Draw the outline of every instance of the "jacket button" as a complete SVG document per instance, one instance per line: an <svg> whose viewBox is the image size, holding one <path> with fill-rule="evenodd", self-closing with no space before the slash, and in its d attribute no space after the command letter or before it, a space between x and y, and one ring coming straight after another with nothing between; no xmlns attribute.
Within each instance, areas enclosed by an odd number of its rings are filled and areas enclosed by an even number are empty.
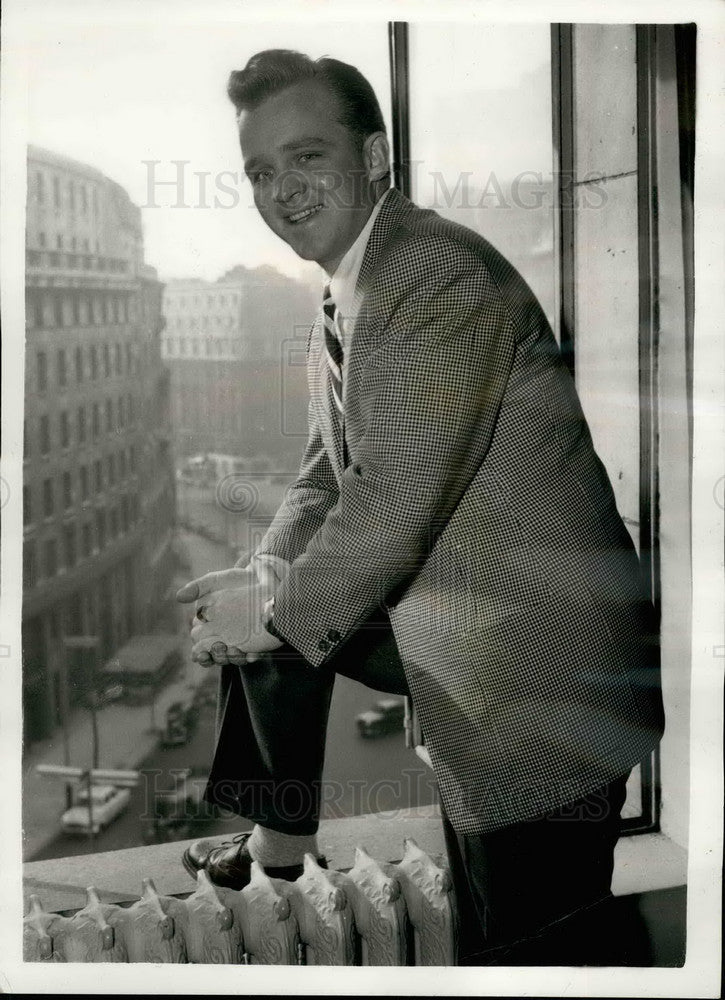
<svg viewBox="0 0 725 1000"><path fill-rule="evenodd" d="M319 641L318 645L318 649L323 652L328 651L330 647L330 643L324 638Z"/></svg>
<svg viewBox="0 0 725 1000"><path fill-rule="evenodd" d="M341 638L341 634L336 629L330 629L327 634L327 638L330 642L335 643L339 642Z"/></svg>

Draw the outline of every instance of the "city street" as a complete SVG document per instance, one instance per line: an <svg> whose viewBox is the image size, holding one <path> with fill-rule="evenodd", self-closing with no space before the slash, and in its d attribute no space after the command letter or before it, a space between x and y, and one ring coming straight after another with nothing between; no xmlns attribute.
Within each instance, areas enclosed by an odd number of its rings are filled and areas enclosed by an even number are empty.
<svg viewBox="0 0 725 1000"><path fill-rule="evenodd" d="M36 747L26 760L24 790L24 819L27 861L120 849L140 845L151 823L150 810L155 792L173 788L173 771L191 767L202 783L213 755L214 706L206 702L191 738L184 746L161 749L151 728L151 707L108 706L98 713L101 736L101 766L136 767L142 771L142 780L133 791L127 810L94 839L66 835L60 831L60 816L65 808L62 782L30 773L33 765L40 762ZM384 812L437 801L431 773L405 745L403 730L367 740L357 734L355 715L372 707L380 695L353 681L338 676L333 697L328 734L323 818L334 818L371 812ZM194 577L229 564L229 557L222 545L184 531L181 537ZM249 827L239 818L229 817L198 824L198 835L232 833ZM179 680L157 696L154 710L155 726L162 724L166 706L172 702L181 685ZM207 671L188 661L182 685L212 682ZM80 711L75 718L77 743L89 738L88 713ZM90 755L90 742L71 762L86 766ZM184 609L180 607L180 627L184 627ZM196 827L181 836L196 836Z"/></svg>

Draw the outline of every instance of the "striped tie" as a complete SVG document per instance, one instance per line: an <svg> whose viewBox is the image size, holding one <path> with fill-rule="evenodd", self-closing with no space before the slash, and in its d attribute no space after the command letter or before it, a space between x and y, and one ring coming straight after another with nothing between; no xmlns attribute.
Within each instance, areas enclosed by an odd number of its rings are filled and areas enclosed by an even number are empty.
<svg viewBox="0 0 725 1000"><path fill-rule="evenodd" d="M337 319L337 310L330 293L330 287L328 283L324 288L323 299L323 315L325 336L326 360L330 371L334 402L337 409L340 427L342 427L343 401L342 375L343 351Z"/></svg>

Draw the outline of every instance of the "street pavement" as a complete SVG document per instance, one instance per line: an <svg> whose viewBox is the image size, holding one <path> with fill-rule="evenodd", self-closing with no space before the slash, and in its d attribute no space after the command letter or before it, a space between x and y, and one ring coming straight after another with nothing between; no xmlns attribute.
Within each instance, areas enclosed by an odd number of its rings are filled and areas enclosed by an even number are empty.
<svg viewBox="0 0 725 1000"><path fill-rule="evenodd" d="M37 774L37 764L66 764L86 768L92 766L91 711L77 706L71 713L67 729L67 758L63 731L60 727L49 738L32 743L24 754L22 802L24 859L30 860L60 833L60 818L66 807L64 780ZM99 768L136 769L158 746L158 726L163 724L167 707L204 681L209 672L191 660L188 653L182 659L182 667L170 683L158 692L152 703L136 706L119 703L105 705L97 711L99 738ZM182 533L181 542L187 553L193 577L231 564L231 556L224 546L189 533ZM190 606L178 605L178 629L181 642L190 648L188 636L189 618L194 614ZM188 581L185 574L174 583L179 586Z"/></svg>
<svg viewBox="0 0 725 1000"><path fill-rule="evenodd" d="M340 675L335 684L329 720L322 816L330 819L369 813L389 813L391 820L398 809L436 802L436 789L430 772L406 746L402 731L374 739L363 739L356 733L355 714L373 705L379 694ZM161 725L168 705L210 677L208 671L186 657L178 677L156 696L153 717L150 706L107 705L98 712L101 767L135 769L142 766L166 773L169 766L206 765L211 763L212 737L201 730L192 745L172 750L160 750L155 725ZM23 810L25 859L86 852L94 847L79 837L69 848L67 836L53 844L61 832L60 817L65 808L64 782L37 774L35 768L38 763L64 763L62 730L49 739L32 745L24 761ZM220 544L184 531L179 535L190 566L190 577L232 565L234 556ZM91 713L80 708L73 713L69 726L70 761L74 766L91 766ZM120 819L101 835L95 850L111 850L140 844L141 824L130 817ZM216 828L205 830L205 836L244 828L244 821L227 818ZM188 625L191 606L179 606L179 634L188 645ZM179 577L179 587L187 577Z"/></svg>

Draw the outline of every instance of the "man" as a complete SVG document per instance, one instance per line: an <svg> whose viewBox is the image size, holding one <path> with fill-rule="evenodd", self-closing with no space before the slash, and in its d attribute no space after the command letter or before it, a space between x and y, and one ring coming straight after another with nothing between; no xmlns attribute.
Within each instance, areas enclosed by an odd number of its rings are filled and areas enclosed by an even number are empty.
<svg viewBox="0 0 725 1000"><path fill-rule="evenodd" d="M329 282L308 346L309 438L299 474L249 565L206 576L183 587L178 599L197 603L193 656L223 666L220 729L206 797L256 821L254 832L216 850L199 841L184 856L190 872L204 866L215 883L242 887L254 857L277 877L297 878L305 851L315 854L326 721L335 671L349 674L378 689L411 692L439 785L448 850L461 922L461 962L541 962L543 949L552 961L585 960L584 917L609 897L613 855L627 774L655 746L662 732L662 707L637 559L550 328L528 286L502 256L478 235L417 207L389 187L389 150L379 106L367 81L354 68L328 58L314 62L298 53L274 50L260 53L230 79L244 164L262 218L299 256L319 262Z"/></svg>

